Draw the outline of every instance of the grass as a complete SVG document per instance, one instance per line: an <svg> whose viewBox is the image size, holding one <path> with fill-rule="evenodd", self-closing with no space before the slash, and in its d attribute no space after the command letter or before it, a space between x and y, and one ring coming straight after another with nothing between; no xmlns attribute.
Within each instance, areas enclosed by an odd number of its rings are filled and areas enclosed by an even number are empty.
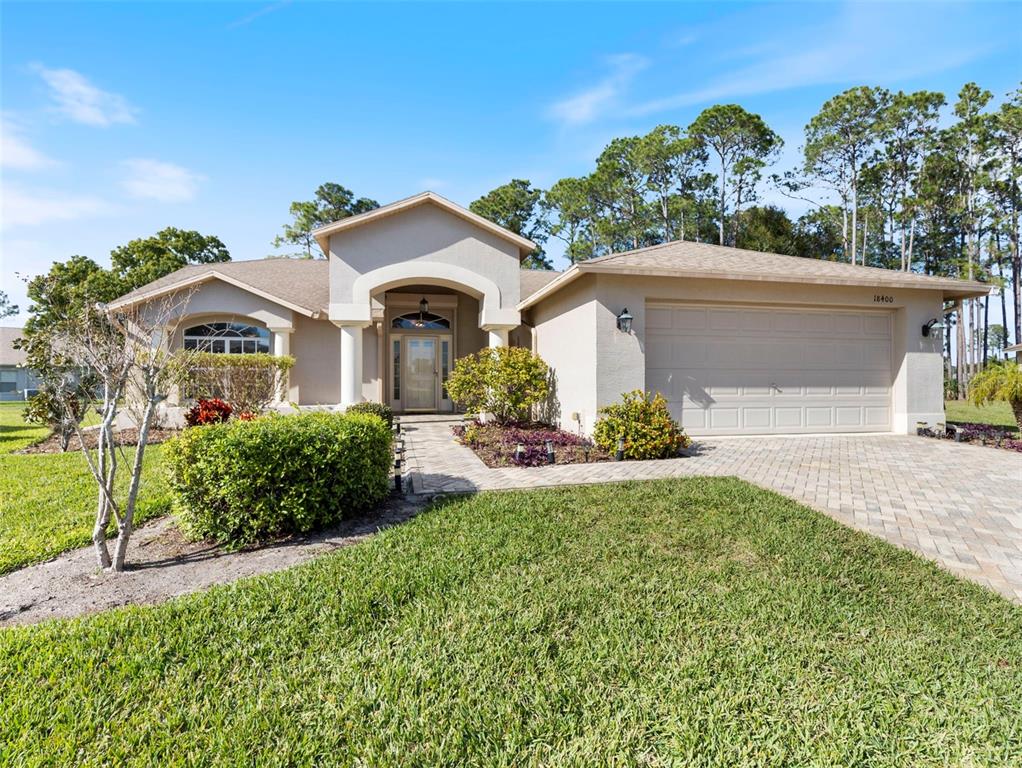
<svg viewBox="0 0 1022 768"><path fill-rule="evenodd" d="M1022 750L1018 692L1022 689L1022 609L901 550L836 523L805 507L732 478L693 479L491 494L447 501L400 527L296 569L216 588L160 606L118 610L85 619L0 631L0 764L153 765L636 765L877 766L1018 765Z"/></svg>
<svg viewBox="0 0 1022 768"><path fill-rule="evenodd" d="M47 429L24 424L21 418L22 404L4 403L0 409L0 574L37 562L41 562L67 550L90 544L95 510L96 488L83 456L78 451L61 454L16 454L10 453L45 438ZM161 445L147 447L144 465L143 482L135 518L137 525L166 513L170 505L169 491L160 467ZM126 487L133 451L126 451L121 469L121 488Z"/></svg>
<svg viewBox="0 0 1022 768"><path fill-rule="evenodd" d="M999 401L983 406L976 406L967 401L950 400L945 402L945 410L946 418L949 422L962 423L976 423L1013 428L1017 427L1011 408L1007 402Z"/></svg>

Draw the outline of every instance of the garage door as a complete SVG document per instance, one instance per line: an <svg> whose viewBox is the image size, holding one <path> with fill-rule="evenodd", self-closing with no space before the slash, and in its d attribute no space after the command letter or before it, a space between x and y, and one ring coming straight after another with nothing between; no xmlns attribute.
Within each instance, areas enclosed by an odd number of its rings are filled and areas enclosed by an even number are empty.
<svg viewBox="0 0 1022 768"><path fill-rule="evenodd" d="M721 306L649 304L646 313L646 389L662 392L668 398L673 415L691 434L757 434L884 431L891 429L891 312L848 311Z"/></svg>

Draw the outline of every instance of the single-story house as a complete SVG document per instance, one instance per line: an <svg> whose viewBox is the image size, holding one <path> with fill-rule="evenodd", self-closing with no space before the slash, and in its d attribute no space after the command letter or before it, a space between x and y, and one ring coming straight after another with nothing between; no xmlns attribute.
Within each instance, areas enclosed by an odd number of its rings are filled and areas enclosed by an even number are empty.
<svg viewBox="0 0 1022 768"><path fill-rule="evenodd" d="M403 413L454 411L444 383L457 359L487 346L515 345L533 348L555 373L555 409L564 428L590 430L600 408L635 388L664 393L677 420L692 434L756 434L883 431L910 433L918 422L943 422L942 320L946 303L988 293L987 285L903 272L681 241L596 258L557 272L521 270L520 263L535 244L433 193L427 192L319 228L314 235L327 260L266 259L187 267L119 298L111 308L135 305L181 289L193 290L175 345L227 353L262 350L295 356L287 400L302 405L380 401Z"/></svg>
<svg viewBox="0 0 1022 768"><path fill-rule="evenodd" d="M15 327L0 327L0 401L15 401L24 400L27 394L31 394L39 385L38 376L31 370L24 367L26 356L24 352L14 348L14 341L22 336L23 329Z"/></svg>

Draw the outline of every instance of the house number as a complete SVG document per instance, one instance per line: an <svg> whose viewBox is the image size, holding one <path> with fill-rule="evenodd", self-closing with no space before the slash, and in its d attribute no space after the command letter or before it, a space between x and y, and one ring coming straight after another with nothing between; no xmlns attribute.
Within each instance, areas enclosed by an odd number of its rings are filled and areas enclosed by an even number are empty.
<svg viewBox="0 0 1022 768"><path fill-rule="evenodd" d="M888 304L894 302L894 297L890 295L874 294L873 299L874 303L883 303Z"/></svg>

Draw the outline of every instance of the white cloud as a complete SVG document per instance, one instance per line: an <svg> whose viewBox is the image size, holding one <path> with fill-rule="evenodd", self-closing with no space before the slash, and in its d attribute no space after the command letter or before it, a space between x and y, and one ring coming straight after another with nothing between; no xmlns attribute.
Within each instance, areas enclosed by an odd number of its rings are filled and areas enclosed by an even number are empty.
<svg viewBox="0 0 1022 768"><path fill-rule="evenodd" d="M186 202L196 197L199 183L204 177L178 165L153 159L127 159L121 164L127 172L122 182L122 186L132 197L167 202Z"/></svg>
<svg viewBox="0 0 1022 768"><path fill-rule="evenodd" d="M567 125L578 125L591 122L604 114L619 101L620 97L635 76L649 65L649 60L636 54L626 53L612 56L607 59L611 69L610 74L593 86L550 106L547 113L551 118Z"/></svg>
<svg viewBox="0 0 1022 768"><path fill-rule="evenodd" d="M24 170L34 170L49 167L56 165L55 161L30 145L23 137L21 128L6 118L0 117L0 167Z"/></svg>
<svg viewBox="0 0 1022 768"><path fill-rule="evenodd" d="M118 123L134 123L136 110L123 96L103 90L94 85L82 74L70 69L50 69L37 64L36 70L49 87L51 96L56 103L57 111L74 122L103 127Z"/></svg>
<svg viewBox="0 0 1022 768"><path fill-rule="evenodd" d="M33 226L52 221L68 221L112 212L115 208L104 200L95 196L70 194L48 190L27 190L15 185L5 184L0 195L0 228L6 231L19 226Z"/></svg>

